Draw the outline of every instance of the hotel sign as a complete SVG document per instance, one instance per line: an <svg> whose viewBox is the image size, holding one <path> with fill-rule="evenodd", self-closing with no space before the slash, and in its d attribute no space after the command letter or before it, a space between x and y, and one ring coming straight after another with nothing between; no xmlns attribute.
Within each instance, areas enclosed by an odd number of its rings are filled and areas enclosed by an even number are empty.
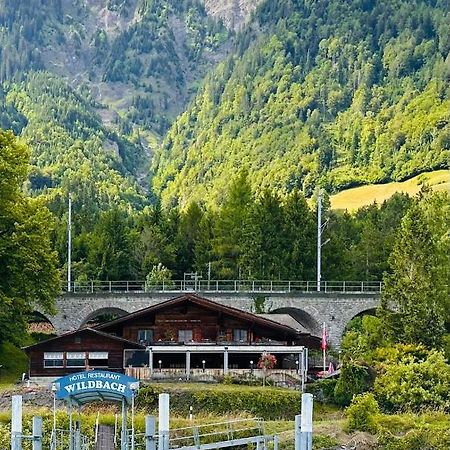
<svg viewBox="0 0 450 450"><path fill-rule="evenodd" d="M139 382L137 379L118 373L96 370L71 374L56 380L52 387L56 394L56 398L69 400L72 398L77 399L83 403L100 399L111 400L119 400L123 398L130 400L139 387Z"/></svg>

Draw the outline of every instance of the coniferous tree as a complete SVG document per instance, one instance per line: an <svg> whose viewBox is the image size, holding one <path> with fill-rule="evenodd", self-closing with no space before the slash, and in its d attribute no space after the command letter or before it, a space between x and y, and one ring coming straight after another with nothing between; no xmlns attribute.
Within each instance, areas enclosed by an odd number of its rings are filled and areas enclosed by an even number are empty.
<svg viewBox="0 0 450 450"><path fill-rule="evenodd" d="M296 190L288 196L283 205L284 215L284 224L282 232L285 243L285 248L284 267L286 271L285 277L288 279L301 280L311 280L315 278L316 255L316 225L314 215L310 209L303 194L300 191Z"/></svg>
<svg viewBox="0 0 450 450"><path fill-rule="evenodd" d="M216 257L220 262L220 266L217 269L219 277L227 278L240 278L241 272L239 265L239 260L243 247L243 237L241 231L241 225L248 220L248 216L253 199L251 190L246 171L244 169L236 176L231 185L226 199L223 206L220 211L216 222L215 237L213 246Z"/></svg>
<svg viewBox="0 0 450 450"><path fill-rule="evenodd" d="M403 219L389 261L391 272L384 277L385 286L383 291L382 302L387 323L396 341L408 343L421 343L429 347L437 347L441 344L441 340L445 330L445 323L448 318L448 263L447 259L448 241L448 195L446 195L447 206L430 208L429 201L436 206L438 202L432 200L435 194L422 197L420 201L414 203ZM393 308L393 312L387 312L389 308Z"/></svg>
<svg viewBox="0 0 450 450"><path fill-rule="evenodd" d="M129 230L124 214L117 209L113 209L102 214L92 234L88 259L92 277L99 280L128 280L134 278L133 261L131 257L132 240L129 234Z"/></svg>

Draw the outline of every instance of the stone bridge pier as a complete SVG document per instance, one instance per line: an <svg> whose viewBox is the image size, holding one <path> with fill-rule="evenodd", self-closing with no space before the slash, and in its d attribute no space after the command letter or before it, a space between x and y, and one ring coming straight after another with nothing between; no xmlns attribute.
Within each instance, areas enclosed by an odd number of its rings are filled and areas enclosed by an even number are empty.
<svg viewBox="0 0 450 450"><path fill-rule="evenodd" d="M290 314L312 334L320 337L322 333L322 323L326 323L330 343L334 346L339 346L345 328L351 319L361 314L373 312L379 304L380 296L376 293L272 293L261 294L251 293L225 293L197 292L196 294L225 305L255 313L279 313ZM103 314L124 315L162 302L183 294L166 292L150 292L146 293L101 293L81 294L67 293L56 300L57 315L47 317L58 334L75 330L85 325L89 321Z"/></svg>

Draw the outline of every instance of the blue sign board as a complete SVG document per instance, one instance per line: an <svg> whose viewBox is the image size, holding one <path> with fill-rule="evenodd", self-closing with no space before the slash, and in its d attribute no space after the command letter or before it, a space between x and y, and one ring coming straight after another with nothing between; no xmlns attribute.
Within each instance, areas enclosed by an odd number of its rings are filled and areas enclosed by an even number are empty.
<svg viewBox="0 0 450 450"><path fill-rule="evenodd" d="M137 391L139 387L139 381L135 378L124 375L120 373L98 370L94 370L71 374L58 379L54 383L52 388L56 393L56 399L64 399L76 404L82 404L94 401L130 401Z"/></svg>

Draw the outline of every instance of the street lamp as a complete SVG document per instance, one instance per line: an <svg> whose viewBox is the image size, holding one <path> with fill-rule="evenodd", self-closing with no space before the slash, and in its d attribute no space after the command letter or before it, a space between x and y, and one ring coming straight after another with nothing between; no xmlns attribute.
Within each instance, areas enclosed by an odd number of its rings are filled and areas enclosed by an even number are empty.
<svg viewBox="0 0 450 450"><path fill-rule="evenodd" d="M158 362L159 366L159 370L161 373L162 369L162 360L159 360Z"/></svg>
<svg viewBox="0 0 450 450"><path fill-rule="evenodd" d="M250 360L250 364L251 374L253 374L253 369L254 361L252 360Z"/></svg>
<svg viewBox="0 0 450 450"><path fill-rule="evenodd" d="M296 373L299 373L299 360L297 360L295 361L296 367Z"/></svg>
<svg viewBox="0 0 450 450"><path fill-rule="evenodd" d="M204 360L202 360L202 369L204 373L205 371L205 367L206 361Z"/></svg>

